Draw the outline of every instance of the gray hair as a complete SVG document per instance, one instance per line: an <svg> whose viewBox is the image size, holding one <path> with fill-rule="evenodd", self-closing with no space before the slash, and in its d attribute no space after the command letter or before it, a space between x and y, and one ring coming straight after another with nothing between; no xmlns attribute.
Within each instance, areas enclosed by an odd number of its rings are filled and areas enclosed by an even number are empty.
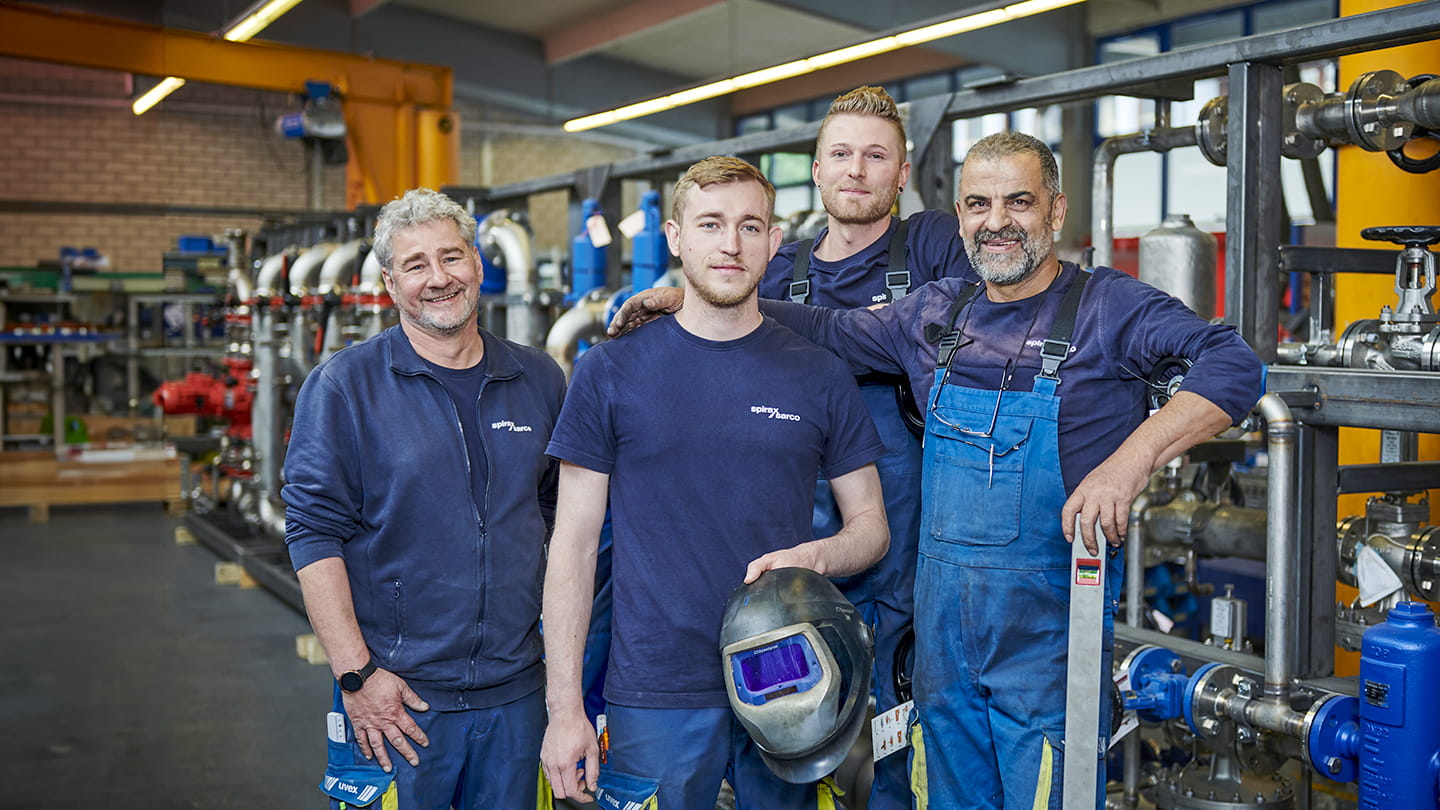
<svg viewBox="0 0 1440 810"><path fill-rule="evenodd" d="M393 257L393 240L397 233L407 228L439 221L453 221L466 245L474 245L478 223L463 207L444 194L423 187L409 190L401 197L386 204L379 213L372 243L372 249L381 267L389 271Z"/></svg>
<svg viewBox="0 0 1440 810"><path fill-rule="evenodd" d="M1061 193L1058 165L1052 151L1045 143L1030 135L1018 131L1006 130L986 136L975 143L967 153L961 167L961 174L963 178L964 166L971 160L989 161L998 160L1025 153L1033 154L1039 159L1042 181L1052 200L1056 199Z"/></svg>

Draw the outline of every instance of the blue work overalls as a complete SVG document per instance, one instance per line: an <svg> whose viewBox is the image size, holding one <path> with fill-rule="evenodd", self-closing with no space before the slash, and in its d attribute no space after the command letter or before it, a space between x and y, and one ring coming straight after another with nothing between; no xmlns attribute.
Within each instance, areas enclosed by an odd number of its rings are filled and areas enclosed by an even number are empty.
<svg viewBox="0 0 1440 810"><path fill-rule="evenodd" d="M1061 800L1068 624L1070 548L1062 536L1060 516L1066 497L1058 450L1059 368L1071 349L1069 340L1087 273L1080 276L1065 298L1042 352L1042 369L1030 391L968 389L946 381L948 365L960 340L955 318L980 288L971 288L951 306L929 403L924 451L923 511L916 588L916 656L914 688L921 729L913 755L917 806L935 808L1059 808ZM1113 631L1113 576L1107 579L1105 673ZM1100 780L1096 807L1103 806L1104 776ZM1118 570L1118 556L1106 569L1112 574Z"/></svg>

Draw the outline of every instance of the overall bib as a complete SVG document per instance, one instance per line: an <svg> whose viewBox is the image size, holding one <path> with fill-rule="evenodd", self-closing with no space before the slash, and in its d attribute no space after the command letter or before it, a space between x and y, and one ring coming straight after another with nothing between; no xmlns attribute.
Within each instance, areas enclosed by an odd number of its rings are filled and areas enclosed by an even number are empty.
<svg viewBox="0 0 1440 810"><path fill-rule="evenodd" d="M1070 350L1069 338L1088 273L1079 276L1064 300L1042 350L1043 366L1030 391L969 389L947 382L949 363L960 340L955 319L979 288L972 288L951 306L949 331L943 336L928 410L924 457L923 511L916 588L916 632L915 697L921 725L913 755L918 808L1060 808L1064 735L1070 551L1059 519L1066 496L1058 451L1059 369ZM1113 630L1113 576L1107 579L1105 673ZM1102 806L1105 780L1101 777L1096 806ZM1119 557L1110 560L1109 571L1117 571Z"/></svg>

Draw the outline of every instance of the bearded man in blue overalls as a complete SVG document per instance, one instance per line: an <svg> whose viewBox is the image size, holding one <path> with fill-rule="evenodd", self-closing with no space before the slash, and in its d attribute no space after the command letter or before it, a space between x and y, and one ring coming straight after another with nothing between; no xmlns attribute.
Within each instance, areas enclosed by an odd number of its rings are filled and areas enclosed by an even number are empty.
<svg viewBox="0 0 1440 810"><path fill-rule="evenodd" d="M762 311L862 368L907 375L918 400L927 402L919 565L916 578L916 656L914 687L921 728L913 735L917 806L924 808L1060 808L1063 760L1070 549L1077 518L1092 554L1107 540L1113 548L1106 583L1118 583L1129 507L1152 473L1180 453L1242 419L1263 391L1263 365L1230 326L1208 324L1174 298L1111 268L1084 269L1056 257L1051 239L1067 212L1054 156L1043 142L1022 133L1002 132L977 141L963 163L956 206L967 251L982 284L942 278L879 310L829 310L783 302L764 302ZM1193 361L1180 391L1152 415L1146 410L1145 379L1159 360L1179 356ZM1104 672L1108 675L1115 600L1112 588L1106 603ZM661 295L637 302L619 320L674 303ZM1096 768L1108 736L1108 711L1101 711L1101 739L1075 742L1097 750ZM1104 778L1097 780L1096 807L1103 807Z"/></svg>

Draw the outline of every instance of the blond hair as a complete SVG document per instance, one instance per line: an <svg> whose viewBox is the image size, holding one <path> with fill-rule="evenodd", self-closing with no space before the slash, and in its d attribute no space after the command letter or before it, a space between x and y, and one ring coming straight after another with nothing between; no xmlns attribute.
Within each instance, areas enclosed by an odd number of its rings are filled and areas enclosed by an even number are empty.
<svg viewBox="0 0 1440 810"><path fill-rule="evenodd" d="M681 222L685 205L692 189L717 184L753 181L760 185L766 196L766 223L773 217L775 189L768 179L753 165L739 158L727 156L713 156L697 162L688 168L678 181L674 189L672 200L671 218L677 222Z"/></svg>
<svg viewBox="0 0 1440 810"><path fill-rule="evenodd" d="M907 149L907 138L903 119L893 98L883 88L876 86L861 86L841 95L834 100L821 124L817 139L817 151L823 147L826 127L835 115L847 114L876 117L891 123L898 135L902 159Z"/></svg>

